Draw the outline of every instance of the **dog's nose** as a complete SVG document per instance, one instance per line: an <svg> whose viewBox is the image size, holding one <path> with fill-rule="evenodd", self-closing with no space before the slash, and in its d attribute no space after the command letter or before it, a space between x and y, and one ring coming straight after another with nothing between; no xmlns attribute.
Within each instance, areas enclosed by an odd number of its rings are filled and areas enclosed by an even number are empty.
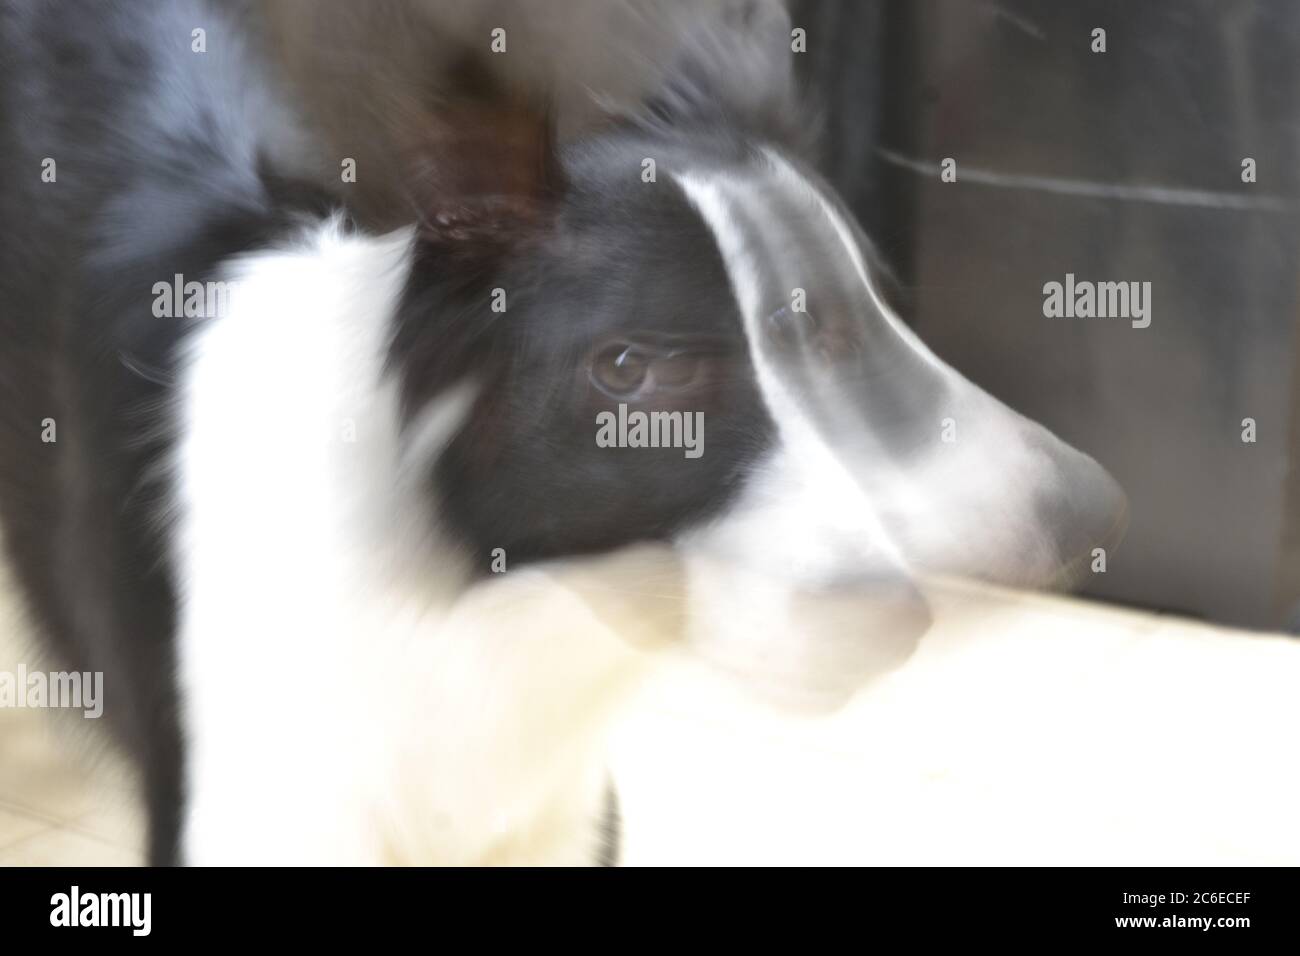
<svg viewBox="0 0 1300 956"><path fill-rule="evenodd" d="M1112 476L1092 458L1053 438L1050 453L1056 466L1057 478L1040 493L1036 506L1040 525L1052 535L1060 561L1060 569L1056 584L1067 587L1074 585L1092 568L1101 566L1097 562L1107 560L1111 551L1120 543L1127 528L1128 514L1127 496Z"/></svg>

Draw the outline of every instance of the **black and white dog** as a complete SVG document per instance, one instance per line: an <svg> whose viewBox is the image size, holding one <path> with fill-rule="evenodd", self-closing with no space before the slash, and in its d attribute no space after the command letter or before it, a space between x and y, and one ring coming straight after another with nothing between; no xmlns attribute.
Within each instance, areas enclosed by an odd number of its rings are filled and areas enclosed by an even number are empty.
<svg viewBox="0 0 1300 956"><path fill-rule="evenodd" d="M140 767L153 862L582 863L599 859L607 803L600 730L628 682L657 648L687 642L759 686L818 696L847 694L884 661L903 655L928 620L916 576L939 571L1035 585L1057 581L1116 533L1124 498L1100 466L973 387L928 351L880 299L864 237L807 163L788 67L775 62L759 85L726 81L725 38L701 38L671 84L638 112L558 150L545 115L476 81L440 113L411 188L414 226L366 235L312 182L322 158L242 43L240 26L200 0L18 0L0 9L0 511L9 557L52 653L80 669L105 672L106 712L120 743ZM602 413L672 425L703 421L694 448L597 442Z"/></svg>

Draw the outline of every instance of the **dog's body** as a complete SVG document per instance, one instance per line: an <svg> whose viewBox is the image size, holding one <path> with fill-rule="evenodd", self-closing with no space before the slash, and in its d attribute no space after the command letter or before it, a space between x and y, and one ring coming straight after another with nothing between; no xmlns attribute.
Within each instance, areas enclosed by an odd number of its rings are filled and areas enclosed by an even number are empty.
<svg viewBox="0 0 1300 956"><path fill-rule="evenodd" d="M227 21L199 1L65 4L56 21L37 2L4 8L0 213L19 230L0 247L0 507L7 545L39 626L60 658L106 675L107 716L142 771L154 862L592 862L600 857L608 794L599 751L606 716L661 645L686 640L760 684L846 694L883 661L903 655L926 618L913 566L1043 582L1112 527L1118 497L1097 465L983 395L929 354L881 303L871 283L865 243L824 186L803 167L785 115L765 115L753 90L732 102L700 70L635 117L555 152L541 116L482 97L437 136L418 223L378 237L360 232L311 182L322 163ZM597 446L596 417L617 407L704 415L707 452ZM159 315L157 287L177 277L236 289L218 315ZM942 416L956 415L966 446L938 446ZM816 322L786 306L795 287L812 299ZM774 104L789 102L782 69L774 69ZM207 53L189 51L194 26L207 30ZM56 160L57 179L42 182L44 158ZM871 402L843 401L867 387Z"/></svg>

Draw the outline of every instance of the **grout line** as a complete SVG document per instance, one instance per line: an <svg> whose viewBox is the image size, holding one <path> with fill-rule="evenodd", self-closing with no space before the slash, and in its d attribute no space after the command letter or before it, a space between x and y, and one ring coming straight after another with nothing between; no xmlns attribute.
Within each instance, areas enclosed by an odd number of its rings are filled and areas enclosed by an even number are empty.
<svg viewBox="0 0 1300 956"><path fill-rule="evenodd" d="M58 826L43 818L24 812L18 812L6 807L0 807L7 813L41 824L43 828L16 838L8 842L0 843L0 853L23 842L31 837L56 830Z"/></svg>
<svg viewBox="0 0 1300 956"><path fill-rule="evenodd" d="M35 819L54 826L63 826L69 823L70 819L54 815L33 806L17 801L10 797L0 796L0 809Z"/></svg>
<svg viewBox="0 0 1300 956"><path fill-rule="evenodd" d="M88 840L110 849L131 853L139 853L139 848L124 847L118 844L67 826L60 826L56 825L27 835L10 844L0 846L0 854L4 854L38 838L62 832L84 840ZM53 864L56 865L78 865L74 863Z"/></svg>

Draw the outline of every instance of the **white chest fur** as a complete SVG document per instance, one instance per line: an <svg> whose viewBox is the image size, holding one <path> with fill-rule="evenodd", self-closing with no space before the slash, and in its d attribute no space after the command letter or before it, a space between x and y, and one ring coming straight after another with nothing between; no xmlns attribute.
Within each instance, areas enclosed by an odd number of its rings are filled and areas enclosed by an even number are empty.
<svg viewBox="0 0 1300 956"><path fill-rule="evenodd" d="M404 282L409 233L374 239L344 236L330 226L306 237L298 247L237 262L231 310L197 334L184 375L178 448L176 560L181 591L179 647L187 762L183 858L189 863L587 863L596 857L605 783L600 755L605 713L642 668L646 656L612 633L582 591L582 568L510 571L499 579L467 588L469 562L489 558L459 553L442 538L416 485L464 409L465 391L441 398L406 436L400 434L396 390L382 368L391 312Z"/></svg>

